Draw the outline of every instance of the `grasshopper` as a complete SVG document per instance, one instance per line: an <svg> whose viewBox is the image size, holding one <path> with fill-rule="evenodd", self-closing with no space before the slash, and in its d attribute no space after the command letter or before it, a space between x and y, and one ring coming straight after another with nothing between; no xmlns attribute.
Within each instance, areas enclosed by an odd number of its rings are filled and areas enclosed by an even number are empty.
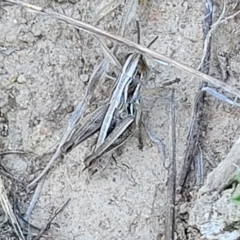
<svg viewBox="0 0 240 240"><path fill-rule="evenodd" d="M116 109L122 104L126 104L129 87L133 82L137 76L138 75L140 80L143 78L144 74L147 70L145 62L142 55L138 53L134 53L129 55L126 61L118 78L117 79L116 86L113 92L106 115L105 115L99 135L95 149L95 151L103 144L107 136L108 130L110 126L113 115ZM140 41L139 26L137 23L138 33L138 44ZM148 46L149 48L157 39L158 38L154 38L150 43ZM121 101L122 95L123 97L123 101Z"/></svg>
<svg viewBox="0 0 240 240"><path fill-rule="evenodd" d="M89 156L84 162L87 169L96 158L100 156L113 144L116 139L120 137L123 132L130 126L133 121L132 116L134 116L135 120L135 125L139 127L141 120L141 113L139 110L135 111L139 102L139 94L141 86L140 83L147 69L145 62L142 55L138 53L133 53L128 56L126 61L118 78L117 77L116 85L113 91L106 114L102 123L102 124L94 152L91 156ZM115 123L116 119L114 117L120 109L120 113L126 114L126 118L121 121L119 125ZM147 46L149 47L155 42L157 38L156 38ZM140 146L142 144L141 137L139 137ZM125 116L119 115L117 121L119 121L119 117L122 118ZM115 129L111 129L116 125ZM139 31L139 25L138 27L138 33ZM130 98L130 101L127 100Z"/></svg>
<svg viewBox="0 0 240 240"><path fill-rule="evenodd" d="M116 144L118 138L122 138L126 129L128 129L135 119L135 125L140 118L139 111L136 111L136 107L138 102L140 89L141 87L140 82L143 77L143 72L140 66L143 60L143 56L138 53L133 53L128 56L120 74L116 81L109 104L104 105L95 110L80 128L75 132L74 136L63 145L61 149L61 153L66 153L95 133L100 129L100 131L94 153L84 161L86 168L90 166L94 160L110 149L112 146L116 145L116 149L120 144Z"/></svg>
<svg viewBox="0 0 240 240"><path fill-rule="evenodd" d="M91 155L84 160L85 167L84 170L90 166L92 165L93 161L97 158L101 156L105 153L107 153L121 146L129 136L130 135L129 131L134 121L134 119L136 120L137 119L138 111L136 111L136 106L134 105L138 102L140 94L139 95L140 89L140 83L138 83L132 95L127 103L122 105L122 108L120 109L120 113L122 112L128 116L122 117L119 115L116 116L117 120L115 120L113 116L113 118L110 126L114 125L114 121L118 121L115 127L108 135L106 139L102 145Z"/></svg>
<svg viewBox="0 0 240 240"><path fill-rule="evenodd" d="M97 141L96 148L97 149L103 144L106 138L108 129L109 129L112 118L115 111L119 106L121 101L121 99L124 89L126 86L128 84L133 80L136 75L138 71L138 65L140 57L140 54L138 54L134 53L129 56L125 64L124 65L121 73L117 80L117 83L111 98L111 100L109 104L109 107L103 121L102 126L100 130L99 136ZM126 99L123 100L126 101Z"/></svg>

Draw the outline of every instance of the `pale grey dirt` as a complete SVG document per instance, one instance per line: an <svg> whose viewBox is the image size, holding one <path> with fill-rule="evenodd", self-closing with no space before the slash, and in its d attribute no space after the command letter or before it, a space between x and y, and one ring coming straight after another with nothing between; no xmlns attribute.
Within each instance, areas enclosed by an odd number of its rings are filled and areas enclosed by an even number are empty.
<svg viewBox="0 0 240 240"><path fill-rule="evenodd" d="M94 67L104 56L98 42L88 33L74 29L66 24L42 15L28 12L19 6L6 7L7 12L1 12L0 25L0 107L1 116L0 127L1 133L0 150L21 150L38 155L5 155L0 162L15 176L28 182L38 175L47 163L59 143L74 108L83 98L88 79ZM71 201L63 212L57 216L45 239L155 239L159 233L164 233L165 229L167 172L156 146L152 144L144 132L144 148L139 150L137 137L133 136L124 146L120 152L115 153L116 163L112 159L104 171L89 181L86 172L82 172L84 158L91 153L94 140L88 140L75 149L61 161L56 162L47 177L38 203L33 213L31 222L41 228L47 221L56 208L70 197ZM195 68L199 65L202 56L203 40L203 23L205 2L196 0L192 1L175 0L171 1L162 1L152 0L139 5L134 19L126 30L126 37L136 41L135 19L140 20L142 44L147 45L157 34L159 38L152 49ZM171 87L176 89L177 170L180 171L183 162L191 113L191 108L199 82L184 72L161 64L151 59L147 59L150 70L150 77L143 89L143 103L146 122L150 129L166 144L167 156L166 163L169 163L169 99ZM200 140L205 168L208 172L223 160L240 134L239 121L240 111L207 95L206 99L203 134ZM213 35L211 69L210 74L225 81L234 86L239 88L240 69L239 64L239 16L220 25ZM91 23L96 14L107 1L49 1L43 0L30 2L60 12L77 19ZM191 192L193 203L178 203L177 229L176 236L180 239L200 239L198 226L190 226L188 215L194 203L195 189ZM98 27L116 34L121 18L122 5L100 21ZM180 78L181 82L165 89L159 87L163 80ZM122 62L131 49L122 45L117 56ZM19 195L21 211L25 212L29 202L23 194ZM99 85L98 93L107 96L110 82ZM214 8L214 21L218 17L223 6L217 1ZM233 8L235 1L227 3L227 15L237 12ZM194 177L190 184L194 185ZM229 199L223 204L228 204Z"/></svg>

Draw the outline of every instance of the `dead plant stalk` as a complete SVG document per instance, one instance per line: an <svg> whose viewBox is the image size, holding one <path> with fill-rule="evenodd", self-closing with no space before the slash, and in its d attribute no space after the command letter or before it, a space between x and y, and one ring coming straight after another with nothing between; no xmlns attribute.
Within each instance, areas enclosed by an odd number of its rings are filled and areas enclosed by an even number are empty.
<svg viewBox="0 0 240 240"><path fill-rule="evenodd" d="M24 7L34 12L41 13L53 18L63 21L72 26L76 28L80 28L93 34L109 38L117 42L125 44L133 48L143 54L145 54L157 60L163 61L170 66L172 66L184 71L201 80L203 80L230 93L235 95L240 98L240 91L237 89L219 80L201 72L182 63L172 59L164 55L140 45L133 42L120 36L115 35L107 32L91 25L83 22L61 14L53 11L48 11L40 7L30 4L17 0L4 0L7 2L13 3Z"/></svg>

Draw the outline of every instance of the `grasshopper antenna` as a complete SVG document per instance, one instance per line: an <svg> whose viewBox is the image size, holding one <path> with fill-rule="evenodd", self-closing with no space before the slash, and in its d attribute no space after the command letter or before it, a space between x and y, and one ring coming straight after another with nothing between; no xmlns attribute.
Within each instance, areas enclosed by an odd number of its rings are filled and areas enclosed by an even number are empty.
<svg viewBox="0 0 240 240"><path fill-rule="evenodd" d="M140 44L140 30L139 21L136 21L137 33L137 43Z"/></svg>
<svg viewBox="0 0 240 240"><path fill-rule="evenodd" d="M150 48L154 42L158 39L158 36L157 36L148 44L147 48Z"/></svg>

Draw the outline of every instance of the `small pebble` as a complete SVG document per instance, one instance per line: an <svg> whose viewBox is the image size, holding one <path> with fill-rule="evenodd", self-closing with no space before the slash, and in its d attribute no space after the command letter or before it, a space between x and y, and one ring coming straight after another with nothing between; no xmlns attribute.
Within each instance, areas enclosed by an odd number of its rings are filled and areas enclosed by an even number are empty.
<svg viewBox="0 0 240 240"><path fill-rule="evenodd" d="M49 136L53 135L52 134L52 133L51 129L48 128L44 126L41 126L39 130L40 135Z"/></svg>
<svg viewBox="0 0 240 240"><path fill-rule="evenodd" d="M10 82L11 80L11 83L15 83L16 82L18 77L17 76L13 76L15 77L11 78Z"/></svg>
<svg viewBox="0 0 240 240"><path fill-rule="evenodd" d="M28 176L28 180L30 183L33 179L34 181L35 175L33 174L29 174Z"/></svg>
<svg viewBox="0 0 240 240"><path fill-rule="evenodd" d="M21 84L24 83L26 83L26 80L25 75L21 74L23 75L19 75L17 79L17 82Z"/></svg>
<svg viewBox="0 0 240 240"><path fill-rule="evenodd" d="M116 15L115 12L112 12L111 15L112 18L115 18Z"/></svg>
<svg viewBox="0 0 240 240"><path fill-rule="evenodd" d="M70 105L66 108L67 113L70 113L74 111L74 107Z"/></svg>
<svg viewBox="0 0 240 240"><path fill-rule="evenodd" d="M85 74L80 76L80 80L85 83L88 81L89 77L89 76Z"/></svg>
<svg viewBox="0 0 240 240"><path fill-rule="evenodd" d="M107 46L110 50L113 46L113 42L111 40L107 40Z"/></svg>
<svg viewBox="0 0 240 240"><path fill-rule="evenodd" d="M12 170L13 169L16 171L26 171L27 167L27 163L22 159L18 158L20 159L16 159L13 164L12 166Z"/></svg>

